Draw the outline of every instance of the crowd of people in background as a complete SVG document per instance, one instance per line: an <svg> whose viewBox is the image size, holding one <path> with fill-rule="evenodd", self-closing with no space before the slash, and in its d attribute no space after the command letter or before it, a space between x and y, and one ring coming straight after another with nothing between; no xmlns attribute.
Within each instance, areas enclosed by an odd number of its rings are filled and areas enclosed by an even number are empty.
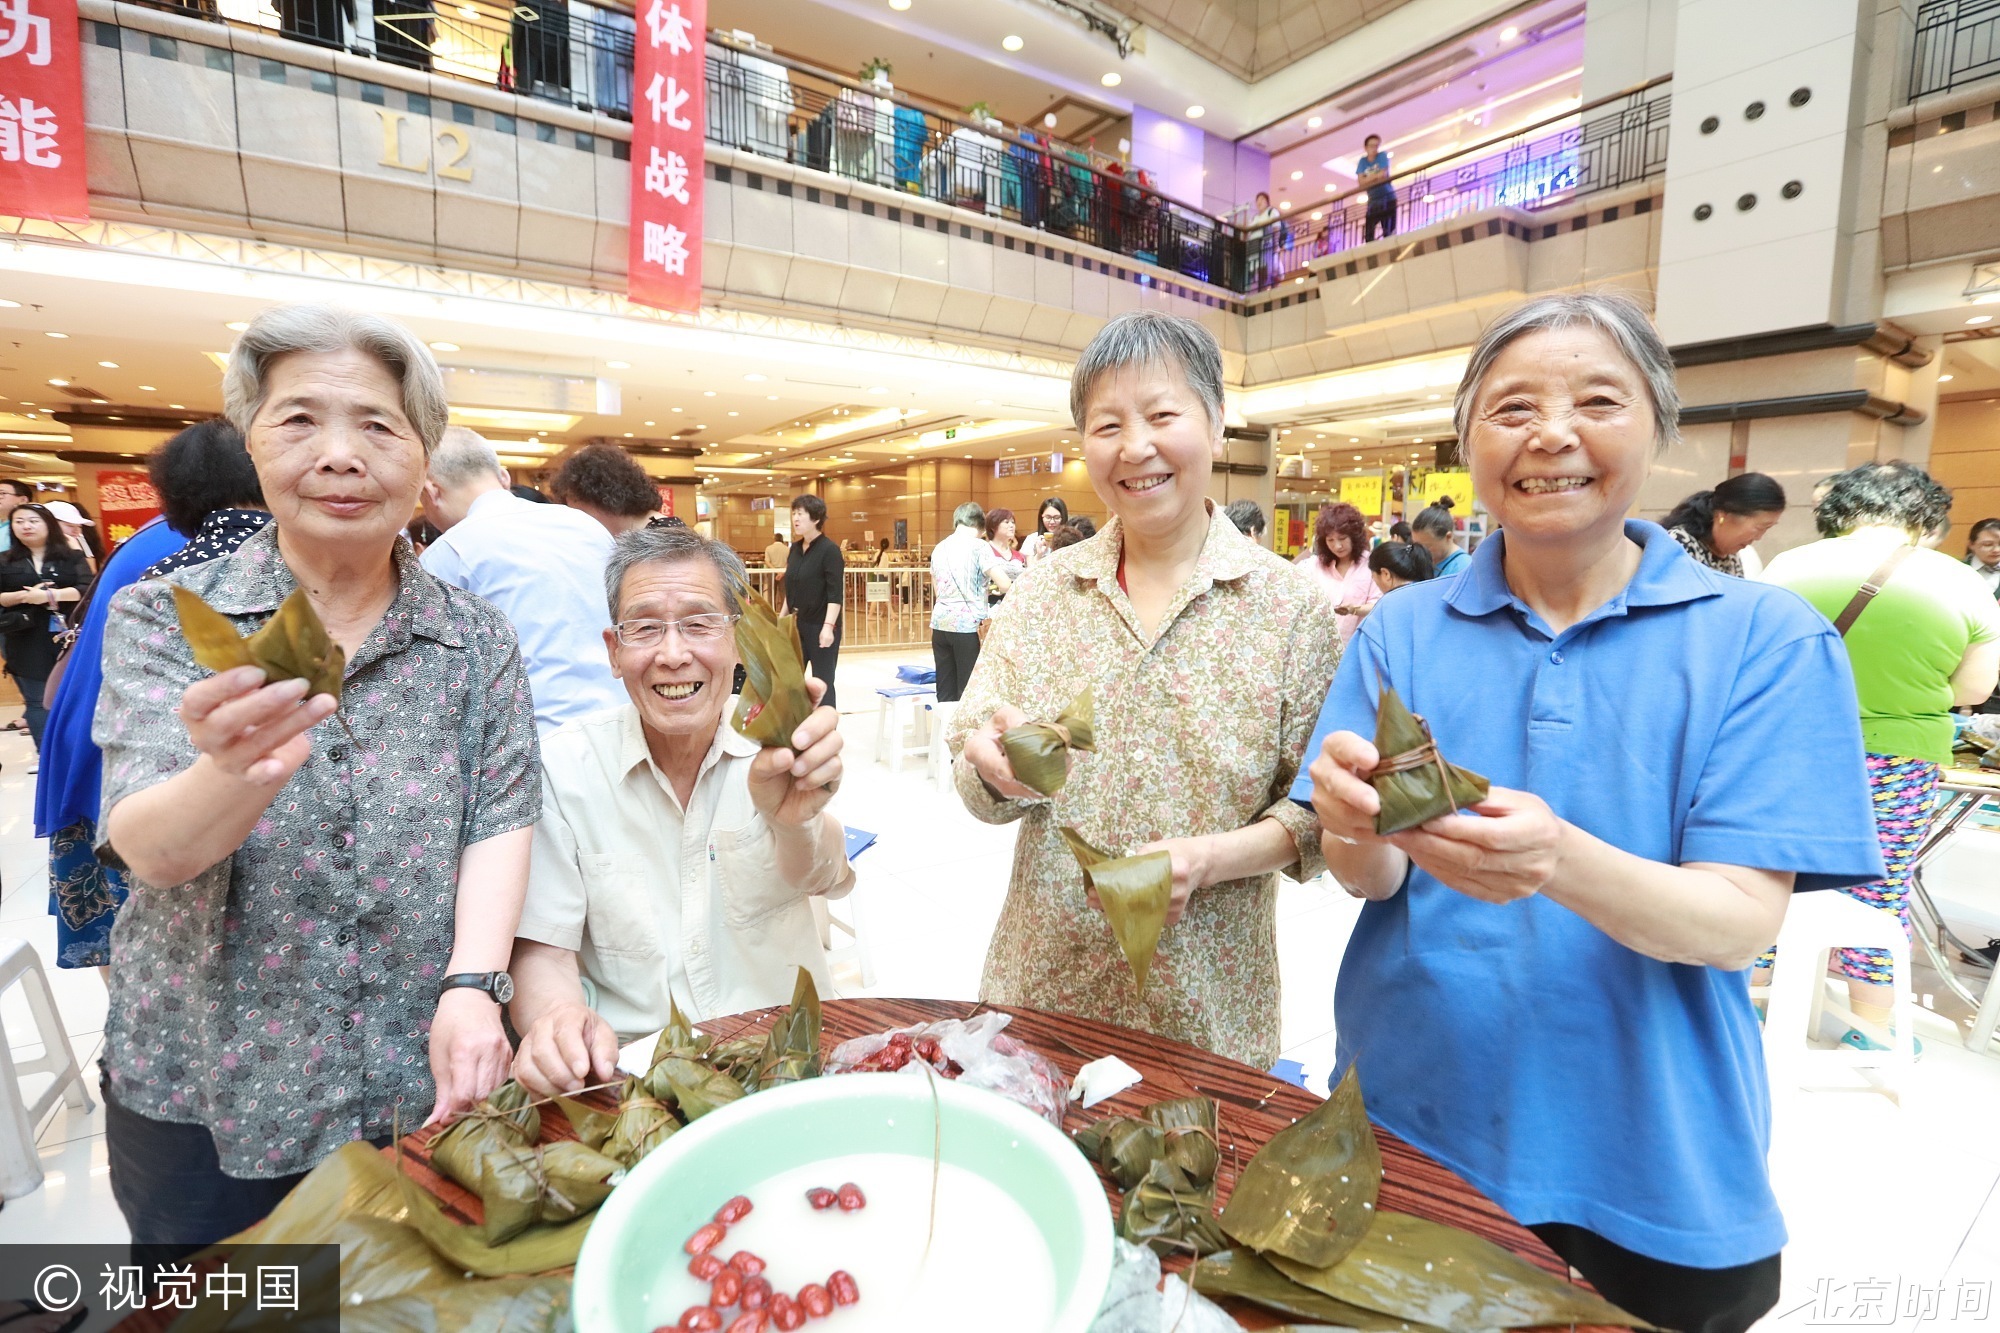
<svg viewBox="0 0 2000 1333"><path fill-rule="evenodd" d="M1048 496L1021 541L1014 512L967 500L929 554L931 647L960 799L975 818L1021 828L981 995L1137 1027L1267 1068L1278 1054L1277 879L1329 870L1364 906L1336 992L1340 1061L1361 1066L1373 1116L1497 1198L1612 1299L1664 1326L1735 1333L1771 1306L1784 1233L1764 1172L1767 1125L1749 986L1795 888L1836 887L1905 921L1908 873L1960 709L1994 708L2000 668L2000 517L1973 524L1963 560L1931 549L1949 528L1950 495L1916 466L1871 462L1826 479L1813 497L1819 538L1757 566L1752 546L1789 512L1779 483L1748 472L1684 499L1658 526L1627 517L1678 415L1671 360L1642 310L1622 297L1539 297L1489 325L1453 404L1483 532L1442 499L1383 531L1350 503L1323 506L1295 563L1271 552L1260 506L1208 498L1224 418L1221 352L1198 323L1147 312L1113 319L1078 359L1070 402L1104 527ZM828 985L812 903L854 884L830 801L842 774L837 688L847 560L820 496L800 493L761 559L799 633L813 709L793 734L760 746L727 724L748 575L738 554L661 511L661 490L623 449L595 443L563 456L543 492L516 484L489 441L448 423L440 373L423 345L389 319L310 306L271 309L243 331L225 371L225 418L180 431L149 462L163 512L93 567L88 515L1 482L0 632L43 765L37 796L63 967L103 967L111 994L103 1059L111 1185L142 1255L185 1251L251 1223L339 1144L464 1111L511 1072L539 1094L608 1080L618 1048L682 1007L696 1018L783 1002L799 965ZM1375 700L1389 686L1493 786L1472 818L1377 835ZM192 591L246 632L301 590L347 658L339 697L250 668L207 673L178 629L175 588ZM1173 874L1168 928L1144 996L1102 965L1109 937L1059 829L1126 852L1166 852ZM1086 685L1096 691L1096 745L1053 799L1017 781L1000 738L1013 725L1059 713ZM1855 1046L1885 1039L1888 958L1845 950ZM1616 711L1640 676L1659 715L1638 733ZM1583 383L1618 410L1570 417ZM1817 799L1794 801L1790 773L1812 769Z"/></svg>

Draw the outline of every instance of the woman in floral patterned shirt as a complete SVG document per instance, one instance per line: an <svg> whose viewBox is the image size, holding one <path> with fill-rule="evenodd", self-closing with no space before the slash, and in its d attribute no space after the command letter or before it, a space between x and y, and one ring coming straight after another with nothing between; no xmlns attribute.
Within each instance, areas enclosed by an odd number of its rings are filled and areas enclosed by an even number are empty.
<svg viewBox="0 0 2000 1333"><path fill-rule="evenodd" d="M1279 985L1275 922L1276 871L1309 878L1322 868L1316 819L1285 797L1340 651L1332 607L1305 575L1244 537L1205 497L1223 435L1222 368L1215 340L1194 321L1144 311L1113 319L1085 351L1074 374L1071 401L1093 487L1114 516L1096 538L1048 556L997 611L981 658L950 728L959 791L971 813L987 822L1021 821L1009 893L986 960L982 994L988 1001L1050 1008L1157 1033L1267 1068L1279 1054ZM1171 852L1175 886L1169 919L1143 1000L1057 829L1066 825L1116 854L1161 849ZM1075 758L1067 785L1052 799L1017 783L997 739L1007 727L1056 713L1088 684L1095 691L1096 753Z"/></svg>
<svg viewBox="0 0 2000 1333"><path fill-rule="evenodd" d="M256 1221L309 1169L348 1140L381 1138L471 1105L503 1080L510 1057L497 1003L520 911L541 791L531 703L512 629L496 609L425 574L402 534L447 415L441 377L424 346L391 321L319 307L284 307L265 312L239 337L224 380L225 412L245 437L274 521L231 555L124 589L112 603L95 737L105 753L100 852L130 869L132 893L113 930L106 1044L107 1146L114 1195L147 1256L214 1241ZM195 664L174 612L173 584L194 591L247 632L300 588L348 657L340 702L244 666L215 676ZM477 989L457 974L484 974Z"/></svg>

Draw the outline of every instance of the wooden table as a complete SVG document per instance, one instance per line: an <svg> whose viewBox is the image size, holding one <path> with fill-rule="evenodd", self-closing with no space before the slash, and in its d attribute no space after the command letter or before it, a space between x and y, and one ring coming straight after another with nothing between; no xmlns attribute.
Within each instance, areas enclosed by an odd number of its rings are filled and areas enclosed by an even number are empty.
<svg viewBox="0 0 2000 1333"><path fill-rule="evenodd" d="M947 1018L964 1018L985 1007L1013 1016L1007 1033L1052 1060L1069 1080L1086 1061L1114 1054L1142 1073L1144 1082L1086 1111L1072 1102L1063 1126L1069 1134L1106 1115L1135 1113L1153 1101L1200 1094L1218 1103L1221 1159L1217 1174L1217 1203L1225 1202L1243 1164L1275 1134L1316 1108L1322 1099L1253 1068L1186 1045L1139 1032L1057 1013L954 1001L863 999L824 1003L824 1047L855 1037ZM1381 1206L1463 1228L1506 1248L1553 1273L1567 1276L1567 1267L1533 1235L1461 1178L1378 1126L1376 1131L1384 1164ZM401 1153L409 1173L442 1201L448 1211L468 1223L481 1221L478 1199L429 1169L429 1133L406 1136L391 1151ZM723 1039L762 1031L779 1009L704 1022L703 1030ZM1246 1329L1271 1329L1288 1321L1246 1303L1230 1300L1222 1302ZM568 1124L559 1113L543 1115L543 1141L571 1137ZM593 1093L585 1098L610 1109L616 1102L610 1093ZM1179 1256L1162 1261L1168 1272L1186 1269L1188 1260ZM1105 1188L1115 1214L1122 1195L1107 1179Z"/></svg>

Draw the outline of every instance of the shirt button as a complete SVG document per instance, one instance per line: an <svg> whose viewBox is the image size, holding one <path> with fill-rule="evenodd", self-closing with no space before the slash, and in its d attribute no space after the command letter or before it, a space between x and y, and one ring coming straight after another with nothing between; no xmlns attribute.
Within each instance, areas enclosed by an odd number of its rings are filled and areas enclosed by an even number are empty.
<svg viewBox="0 0 2000 1333"><path fill-rule="evenodd" d="M351 1031L354 1025L354 1023L351 1017L343 1017L339 1023L341 1030L346 1031Z"/></svg>
<svg viewBox="0 0 2000 1333"><path fill-rule="evenodd" d="M345 945L353 943L357 937L355 931L351 930L341 931L338 937L338 943Z"/></svg>
<svg viewBox="0 0 2000 1333"><path fill-rule="evenodd" d="M1563 654L1559 651L1552 651L1549 659L1552 664L1559 665L1563 664L1564 660Z"/></svg>
<svg viewBox="0 0 2000 1333"><path fill-rule="evenodd" d="M329 749L326 756L329 761L338 762L344 760L346 753L344 747L336 746Z"/></svg>

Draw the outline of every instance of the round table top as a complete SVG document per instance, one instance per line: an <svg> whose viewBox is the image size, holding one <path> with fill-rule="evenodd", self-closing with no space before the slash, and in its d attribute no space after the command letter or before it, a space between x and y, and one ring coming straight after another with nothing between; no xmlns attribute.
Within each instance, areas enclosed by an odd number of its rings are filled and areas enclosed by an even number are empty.
<svg viewBox="0 0 2000 1333"><path fill-rule="evenodd" d="M1276 1134L1317 1107L1324 1099L1250 1066L1155 1035L1048 1011L961 1001L871 998L827 1001L823 1003L823 1048L865 1035L945 1019L965 1019L988 1008L1011 1016L1008 1034L1052 1061L1069 1080L1082 1064L1106 1055L1118 1056L1144 1076L1142 1082L1086 1111L1071 1102L1062 1127L1069 1134L1110 1115L1135 1114L1153 1102L1191 1095L1207 1096L1217 1103L1221 1158L1216 1177L1216 1205L1226 1202L1242 1165ZM1533 1235L1460 1177L1379 1126L1375 1129L1383 1161L1381 1206L1470 1231L1555 1274L1567 1276L1567 1267ZM389 1151L400 1151L411 1176L467 1222L481 1220L478 1198L428 1169L428 1134L407 1136ZM781 1010L776 1008L711 1020L697 1026L721 1040L762 1031ZM1289 1321L1242 1301L1221 1302L1246 1330L1281 1328ZM544 1140L571 1136L562 1116L543 1116ZM596 1092L583 1098L609 1108L616 1105L612 1092ZM1114 1184L1104 1179L1114 1217L1123 1196ZM1161 1261L1168 1272L1185 1270L1189 1260L1179 1255Z"/></svg>

